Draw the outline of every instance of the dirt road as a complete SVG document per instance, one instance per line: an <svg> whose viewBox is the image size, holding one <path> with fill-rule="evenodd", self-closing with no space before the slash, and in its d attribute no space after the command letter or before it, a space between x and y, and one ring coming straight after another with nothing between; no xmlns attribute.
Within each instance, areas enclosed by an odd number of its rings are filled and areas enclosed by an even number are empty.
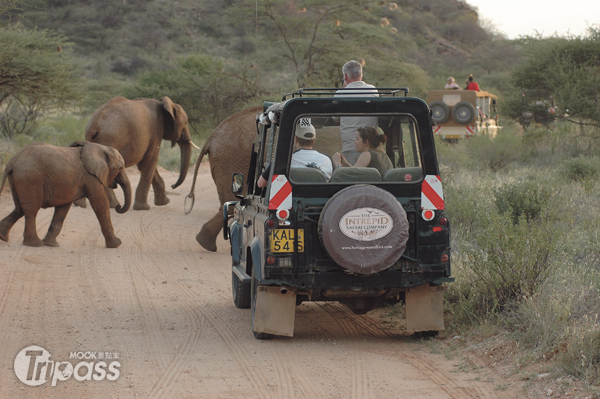
<svg viewBox="0 0 600 399"><path fill-rule="evenodd" d="M381 398L518 398L517 391L493 389L501 382L458 370L458 361L432 353L430 345L393 330L371 315L356 316L343 305L336 303L303 304L297 308L295 338L277 338L271 341L257 341L250 331L250 311L235 308L231 300L229 244L219 238L217 253L205 252L194 239L202 223L212 216L219 206L207 164L200 171L195 208L190 215L183 214L183 202L191 183L191 177L170 195L171 203L165 207L152 207L150 211L130 211L122 215L111 212L116 233L124 242L118 249L107 249L92 209L72 208L58 239L61 248L30 248L22 245L23 221L19 222L11 232L9 243L0 241L0 398ZM54 210L43 210L38 217L38 228L43 238ZM0 218L12 211L12 200L6 189L0 199ZM62 362L52 375L42 361ZM162 172L169 187L176 180L177 174ZM130 169L129 176L136 187L139 174ZM18 364L19 379L15 370L15 358Z"/></svg>

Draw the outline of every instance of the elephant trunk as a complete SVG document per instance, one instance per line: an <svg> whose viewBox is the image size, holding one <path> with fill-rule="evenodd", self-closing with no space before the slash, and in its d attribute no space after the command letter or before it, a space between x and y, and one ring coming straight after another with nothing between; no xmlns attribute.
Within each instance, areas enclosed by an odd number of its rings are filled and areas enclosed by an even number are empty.
<svg viewBox="0 0 600 399"><path fill-rule="evenodd" d="M188 142L180 143L181 153L181 157L180 174L178 180L171 186L173 190L174 189L181 185L184 181L187 175L191 158L192 150L192 146L194 144L190 141Z"/></svg>
<svg viewBox="0 0 600 399"><path fill-rule="evenodd" d="M123 206L117 205L115 209L119 214L125 213L130 208L132 196L132 191L130 182L124 168L123 168L116 177L116 181L121 187L123 189L125 201Z"/></svg>

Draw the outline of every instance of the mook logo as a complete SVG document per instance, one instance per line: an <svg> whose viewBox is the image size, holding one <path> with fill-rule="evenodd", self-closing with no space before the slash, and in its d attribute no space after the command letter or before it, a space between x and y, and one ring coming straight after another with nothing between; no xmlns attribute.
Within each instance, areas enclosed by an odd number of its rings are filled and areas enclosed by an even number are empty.
<svg viewBox="0 0 600 399"><path fill-rule="evenodd" d="M14 364L15 374L20 381L29 386L39 386L51 380L51 386L56 386L58 381L65 381L72 377L78 381L88 381L92 380L99 381L106 379L114 382L120 375L121 364L118 360L118 353L102 352L71 352L70 359L82 360L74 365L68 361L59 361L51 360L51 354L45 349L39 346L33 345L23 349L17 354Z"/></svg>

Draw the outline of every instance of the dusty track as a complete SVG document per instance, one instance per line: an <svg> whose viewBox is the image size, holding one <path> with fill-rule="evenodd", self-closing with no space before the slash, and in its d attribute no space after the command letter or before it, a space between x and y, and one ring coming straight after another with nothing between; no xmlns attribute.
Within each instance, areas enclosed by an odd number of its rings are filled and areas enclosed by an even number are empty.
<svg viewBox="0 0 600 399"><path fill-rule="evenodd" d="M170 195L171 203L165 207L152 207L150 211L130 211L123 215L112 214L116 234L124 241L119 249L106 249L97 221L91 209L71 208L58 240L61 248L30 248L22 245L23 221L12 229L9 243L0 241L0 398L285 398L519 398L518 391L495 391L494 384L475 374L458 371L458 360L449 360L440 354L432 354L427 344L387 328L376 317L354 315L343 305L336 303L303 304L297 308L295 337L261 341L255 340L250 330L250 311L235 308L231 300L229 244L219 238L217 253L205 252L193 239L202 223L212 217L219 205L207 164L200 170L195 209L189 216L183 213L183 202L191 183L191 177ZM29 345L38 345L49 351L54 361L69 361L75 366L80 360L68 359L71 352L119 353L120 375L116 381L77 381L73 377L52 387L49 381L38 387L27 386L17 379L13 366L16 355ZM43 210L38 217L38 228L43 238L54 210ZM5 192L0 198L0 219L12 211L12 198ZM162 172L168 186L176 181L177 174ZM128 175L136 187L139 176L133 169Z"/></svg>

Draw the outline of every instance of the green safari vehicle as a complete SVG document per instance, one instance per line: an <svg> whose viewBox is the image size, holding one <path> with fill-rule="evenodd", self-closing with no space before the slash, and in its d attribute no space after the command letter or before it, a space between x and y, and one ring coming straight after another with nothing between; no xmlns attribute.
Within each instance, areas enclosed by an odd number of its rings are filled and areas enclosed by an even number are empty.
<svg viewBox="0 0 600 399"><path fill-rule="evenodd" d="M450 260L450 223L444 212L444 200L433 135L430 109L422 99L410 97L406 88L379 88L375 97L356 89L344 96L336 95L337 89L300 89L284 96L281 102L266 103L256 119L257 133L248 174L237 173L232 176L232 189L238 200L224 205L224 235L231 243L233 301L237 308L251 308L253 334L259 339L268 339L276 335L293 336L296 305L306 301L336 301L344 303L355 313L365 313L379 305L403 301L406 306L407 332L435 333L444 329L442 295L443 283L452 282ZM336 167L329 177L318 168L291 166L295 133L301 124L310 124L316 133L315 150L330 157L342 148L340 125L348 122L374 124L388 139L380 148L390 159L392 167L383 173L373 167ZM266 187L260 188L257 183L264 170L269 172Z"/></svg>

